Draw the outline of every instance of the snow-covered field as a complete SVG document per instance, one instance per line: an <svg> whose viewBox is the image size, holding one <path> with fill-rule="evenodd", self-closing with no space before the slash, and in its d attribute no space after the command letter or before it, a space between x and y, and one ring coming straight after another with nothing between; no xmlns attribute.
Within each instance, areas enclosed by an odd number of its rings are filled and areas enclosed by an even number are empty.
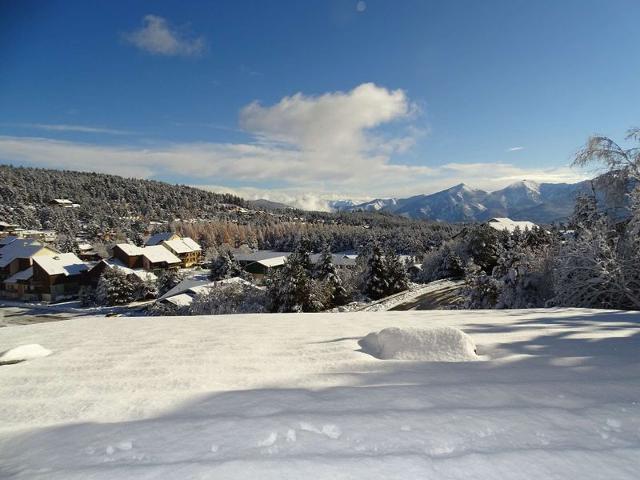
<svg viewBox="0 0 640 480"><path fill-rule="evenodd" d="M515 311L440 311L320 314L249 315L209 317L90 318L0 329L0 352L22 345L39 344L53 353L49 356L0 367L0 478L31 479L330 479L362 478L375 479L636 479L640 470L640 314L568 309ZM480 360L461 362L382 360L359 351L358 341L369 333L388 327L423 327L452 326L461 328L475 342Z"/></svg>

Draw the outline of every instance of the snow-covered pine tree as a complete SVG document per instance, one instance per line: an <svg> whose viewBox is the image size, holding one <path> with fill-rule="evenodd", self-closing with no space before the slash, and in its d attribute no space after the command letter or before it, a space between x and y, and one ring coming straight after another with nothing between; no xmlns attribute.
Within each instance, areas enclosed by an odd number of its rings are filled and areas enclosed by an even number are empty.
<svg viewBox="0 0 640 480"><path fill-rule="evenodd" d="M315 296L310 273L311 263L309 257L309 253L304 244L300 242L293 253L287 258L284 265L280 270L270 273L267 279L267 289L271 310L277 312L305 312L316 311L322 308Z"/></svg>
<svg viewBox="0 0 640 480"><path fill-rule="evenodd" d="M335 273L335 266L333 263L333 258L331 253L327 244L324 244L322 250L320 254L320 258L314 269L313 273L314 278L318 279L322 281L326 279L330 275Z"/></svg>
<svg viewBox="0 0 640 480"><path fill-rule="evenodd" d="M209 279L216 281L236 277L247 279L248 275L236 260L233 255L229 250L225 250L215 259L212 262L210 270Z"/></svg>
<svg viewBox="0 0 640 480"><path fill-rule="evenodd" d="M408 277L407 272L399 256L394 251L389 250L384 257L384 268L387 280L387 288L386 295L389 295L403 291L408 288Z"/></svg>
<svg viewBox="0 0 640 480"><path fill-rule="evenodd" d="M386 266L381 248L378 244L373 244L370 253L368 257L363 278L363 287L364 293L372 299L376 300L382 298L387 294L389 287L387 275Z"/></svg>
<svg viewBox="0 0 640 480"><path fill-rule="evenodd" d="M100 305L120 305L130 303L136 299L136 291L137 285L130 281L125 273L115 268L107 268L100 277L96 290L96 303Z"/></svg>
<svg viewBox="0 0 640 480"><path fill-rule="evenodd" d="M464 297L463 308L468 309L489 309L494 308L497 302L500 290L498 283L492 276L488 275L477 265L470 261L466 267L465 282L465 286L462 291L462 296Z"/></svg>
<svg viewBox="0 0 640 480"><path fill-rule="evenodd" d="M156 285L157 291L159 296L161 296L176 286L184 279L184 275L177 270L172 269L164 271L158 276Z"/></svg>

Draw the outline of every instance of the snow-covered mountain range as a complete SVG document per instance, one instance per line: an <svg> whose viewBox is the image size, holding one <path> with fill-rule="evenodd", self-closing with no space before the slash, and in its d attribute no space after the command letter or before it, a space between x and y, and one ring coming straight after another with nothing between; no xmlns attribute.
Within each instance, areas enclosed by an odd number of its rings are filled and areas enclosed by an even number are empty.
<svg viewBox="0 0 640 480"><path fill-rule="evenodd" d="M472 188L462 183L445 190L426 195L418 195L406 198L375 199L365 203L351 205L347 202L337 202L332 206L335 210L359 211L383 211L411 218L452 222L481 221L494 217L509 217L515 220L528 220L543 223L566 219L572 212L575 198L577 194L590 188L589 181L570 184L537 183L532 181L524 180L512 184L500 190L492 192Z"/></svg>

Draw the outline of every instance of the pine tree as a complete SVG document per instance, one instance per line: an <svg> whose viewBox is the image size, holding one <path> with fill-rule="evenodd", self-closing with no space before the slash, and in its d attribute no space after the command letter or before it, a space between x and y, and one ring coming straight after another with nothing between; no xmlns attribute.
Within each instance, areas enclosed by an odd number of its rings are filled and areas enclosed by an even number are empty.
<svg viewBox="0 0 640 480"><path fill-rule="evenodd" d="M406 270L399 257L394 251L388 251L384 258L384 268L387 280L387 288L386 295L389 295L400 292L408 288L408 278Z"/></svg>
<svg viewBox="0 0 640 480"><path fill-rule="evenodd" d="M219 255L216 259L212 261L209 277L212 280L217 281L235 277L239 277L244 279L248 279L248 274L244 271L240 265L235 259L233 255L230 251L226 250Z"/></svg>
<svg viewBox="0 0 640 480"><path fill-rule="evenodd" d="M374 300L382 298L387 294L389 287L385 262L379 245L374 244L368 257L364 273L363 286L364 293Z"/></svg>
<svg viewBox="0 0 640 480"><path fill-rule="evenodd" d="M130 303L136 299L136 291L137 285L130 281L125 273L115 268L107 268L100 277L96 290L96 302L100 305L120 305Z"/></svg>
<svg viewBox="0 0 640 480"><path fill-rule="evenodd" d="M179 284L185 277L179 271L171 269L162 272L157 279L157 284L156 286L159 297L163 295Z"/></svg>

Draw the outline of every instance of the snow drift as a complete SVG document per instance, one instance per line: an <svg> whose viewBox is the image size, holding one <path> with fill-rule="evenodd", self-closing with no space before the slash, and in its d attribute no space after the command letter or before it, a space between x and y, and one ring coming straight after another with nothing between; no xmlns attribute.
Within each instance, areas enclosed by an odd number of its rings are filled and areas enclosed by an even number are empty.
<svg viewBox="0 0 640 480"><path fill-rule="evenodd" d="M23 345L0 353L0 364L15 363L27 360L49 356L52 352L38 344L29 344L27 345Z"/></svg>
<svg viewBox="0 0 640 480"><path fill-rule="evenodd" d="M370 333L358 342L364 352L381 359L413 360L443 362L454 362L478 360L475 344L469 336L459 329L447 326L428 328L401 328L393 327Z"/></svg>

